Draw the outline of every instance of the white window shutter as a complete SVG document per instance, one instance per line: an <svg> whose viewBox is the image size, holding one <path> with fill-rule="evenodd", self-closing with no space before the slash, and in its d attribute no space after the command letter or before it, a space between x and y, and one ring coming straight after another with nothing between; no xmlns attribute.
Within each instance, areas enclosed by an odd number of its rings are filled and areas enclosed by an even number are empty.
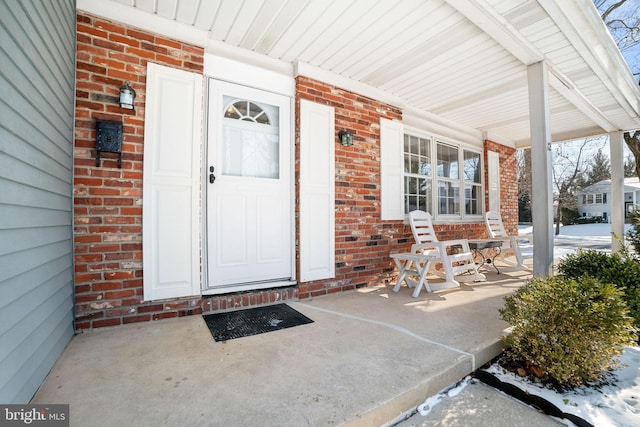
<svg viewBox="0 0 640 427"><path fill-rule="evenodd" d="M200 219L199 211L202 117L202 75L148 63L146 94L143 180L143 239L144 301L195 295L200 295Z"/></svg>
<svg viewBox="0 0 640 427"><path fill-rule="evenodd" d="M500 184L499 161L499 153L492 151L488 151L487 157L489 162L487 166L488 170L489 202L489 210L500 214Z"/></svg>
<svg viewBox="0 0 640 427"><path fill-rule="evenodd" d="M304 282L335 277L335 141L334 108L301 99L300 108L300 234L299 242L300 252L300 281Z"/></svg>
<svg viewBox="0 0 640 427"><path fill-rule="evenodd" d="M381 118L380 122L381 168L381 220L404 220L404 205L403 160L403 130L402 123Z"/></svg>

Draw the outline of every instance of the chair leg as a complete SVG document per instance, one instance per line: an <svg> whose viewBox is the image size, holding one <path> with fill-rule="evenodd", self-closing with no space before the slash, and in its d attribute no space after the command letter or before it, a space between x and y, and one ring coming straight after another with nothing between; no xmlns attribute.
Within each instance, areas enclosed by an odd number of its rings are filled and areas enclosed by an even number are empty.
<svg viewBox="0 0 640 427"><path fill-rule="evenodd" d="M424 286L427 292L431 292L431 289L426 278L427 273L430 267L431 262L430 260L423 263L415 261L414 265L419 273L419 279L417 283L416 287L412 295L415 299L418 297L422 287Z"/></svg>
<svg viewBox="0 0 640 427"><path fill-rule="evenodd" d="M518 266L525 268L524 266L523 259L518 243L517 238L513 237L511 237L511 242L512 248L514 252Z"/></svg>
<svg viewBox="0 0 640 427"><path fill-rule="evenodd" d="M407 271L410 261L405 261L404 263L399 260L394 258L394 261L399 271L398 279L397 280L396 284L393 289L394 292L398 292L401 286L402 281L404 280L407 273Z"/></svg>

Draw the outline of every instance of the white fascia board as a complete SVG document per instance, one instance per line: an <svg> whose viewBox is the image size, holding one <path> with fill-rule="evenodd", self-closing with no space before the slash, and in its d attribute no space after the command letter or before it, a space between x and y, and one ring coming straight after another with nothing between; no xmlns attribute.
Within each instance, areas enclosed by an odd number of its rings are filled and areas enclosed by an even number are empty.
<svg viewBox="0 0 640 427"><path fill-rule="evenodd" d="M470 145L478 148L482 148L484 143L483 132L479 130L461 125L452 121L411 106L407 106L403 108L403 124L418 129L428 131L436 136L440 136L444 139L450 139Z"/></svg>
<svg viewBox="0 0 640 427"><path fill-rule="evenodd" d="M373 86L353 80L335 73L304 62L297 62L295 66L294 76L304 76L336 86L391 105L401 108L405 102L402 98L391 94Z"/></svg>
<svg viewBox="0 0 640 427"><path fill-rule="evenodd" d="M483 134L483 139L491 141L506 146L513 148L518 148L516 141L509 138L504 137L494 132L489 131L485 131Z"/></svg>
<svg viewBox="0 0 640 427"><path fill-rule="evenodd" d="M242 63L249 64L262 70L266 70L292 78L294 77L294 68L292 63L283 61L243 48L233 46L217 40L210 39L205 48L205 74L207 74L207 65L206 67L207 54L222 57Z"/></svg>
<svg viewBox="0 0 640 427"><path fill-rule="evenodd" d="M295 66L295 76L303 76L311 78L394 106L402 110L402 123L412 127L428 131L445 137L476 146L481 147L483 142L482 131L468 127L409 105L403 98L396 96L378 88L365 84L303 62L298 62Z"/></svg>
<svg viewBox="0 0 640 427"><path fill-rule="evenodd" d="M82 11L108 19L122 23L173 39L188 43L202 47L206 47L208 42L208 32L182 23L156 15L110 0L76 0L76 9Z"/></svg>
<svg viewBox="0 0 640 427"><path fill-rule="evenodd" d="M537 0L547 12L583 59L588 62L594 71L630 117L640 125L640 89L628 67L591 0L567 0L559 2L555 0Z"/></svg>
<svg viewBox="0 0 640 427"><path fill-rule="evenodd" d="M444 0L469 20L478 26L511 54L524 64L527 65L544 60L548 65L553 76L550 80L550 84L568 100L606 132L617 129L598 108L594 106L583 94L578 91L573 83L562 73L539 51L522 36L518 30L499 14L484 0ZM611 37L590 0L538 0L540 4L559 27L563 31L579 12L582 31L573 31L573 34L565 34L582 55L581 48L591 48L596 45L601 45L605 40L613 45L602 49L605 55L612 51L617 53L615 60L617 67L628 68ZM582 33L595 39L587 43L575 43L575 37L581 37ZM627 73L635 93L640 92L631 75ZM603 79L610 89L612 84L608 79ZM631 99L630 104L633 104L633 97L627 93L626 99ZM640 105L640 98L636 97L636 107ZM582 21L586 17L591 21ZM593 33L595 27L598 34Z"/></svg>
<svg viewBox="0 0 640 427"><path fill-rule="evenodd" d="M293 77L293 65L285 63L278 64L275 71L272 67L268 67L260 61L256 61L252 54L250 57L243 56L241 51L233 55L221 56L210 53L205 53L204 60L204 74L209 77L269 91L291 97L295 97L295 80ZM244 51L244 49L238 48L227 48L224 53L229 53L228 50ZM227 56L232 56L236 59L231 59Z"/></svg>

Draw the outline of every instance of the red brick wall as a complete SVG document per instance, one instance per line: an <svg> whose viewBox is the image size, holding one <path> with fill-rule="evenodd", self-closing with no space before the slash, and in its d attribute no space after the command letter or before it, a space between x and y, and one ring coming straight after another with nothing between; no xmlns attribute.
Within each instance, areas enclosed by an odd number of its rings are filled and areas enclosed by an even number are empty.
<svg viewBox="0 0 640 427"><path fill-rule="evenodd" d="M297 77L296 111L299 112L299 100L304 99L334 107L336 120L335 128L336 184L336 276L332 279L303 283L299 285L299 297L303 298L379 284L395 279L396 273L389 257L390 252L408 251L413 240L410 228L399 221L381 221L380 216L380 118L401 119L402 112L393 106L305 77ZM440 239L475 238L485 237L486 231L484 222L473 223L433 225ZM349 129L354 134L354 146L345 147L340 144L337 134L342 129ZM296 132L296 147L297 149L300 135ZM296 165L299 160L299 149L296 150Z"/></svg>
<svg viewBox="0 0 640 427"><path fill-rule="evenodd" d="M199 309L199 301L183 301L170 304L142 303L142 169L146 68L148 61L199 73L203 72L203 49L81 13L77 15L76 119L74 161L74 220L76 316L76 329L117 325L186 314ZM99 167L95 163L95 120L112 120L123 122L122 168L117 168L116 154L104 153ZM119 90L124 81L128 81L137 93L134 110L121 109L118 102Z"/></svg>
<svg viewBox="0 0 640 427"><path fill-rule="evenodd" d="M131 27L80 13L77 20L76 117L74 160L74 183L76 328L80 330L266 304L289 299L303 298L378 284L393 279L396 273L388 256L390 252L408 250L413 240L409 227L398 221L380 221L380 118L401 119L401 110L350 92L303 77L297 79L296 112L301 98L333 106L336 113L336 277L331 280L302 283L298 286L230 294L207 298L195 297L143 303L142 238L142 165L146 71L147 61L200 73L203 69L203 52L201 48L165 38ZM95 164L95 120L123 121L123 168L117 168L115 155L103 154L99 168ZM484 222L460 225L435 225L440 239L484 237ZM501 183L503 195L503 216L513 211L517 217L517 188L511 185L516 180L503 176ZM118 104L119 88L126 79L136 91L135 110L122 110ZM492 149L501 153L502 171L512 167L515 178L515 151L496 144ZM348 128L354 135L354 146L344 147L338 142L337 131ZM296 127L296 160L298 156L298 121Z"/></svg>
<svg viewBox="0 0 640 427"><path fill-rule="evenodd" d="M298 296L302 298L353 289L377 284L393 275L393 266L389 256L390 250L408 249L413 240L408 229L399 221L380 221L380 118L401 119L401 110L377 101L300 75L296 84L296 118L296 183L299 179L299 118L300 98L335 107L335 160L336 186L335 191L336 275L334 279L300 283ZM353 134L354 146L343 147L337 136L338 131L347 129ZM298 188L295 197L299 199ZM299 213L296 205L296 218Z"/></svg>
<svg viewBox="0 0 640 427"><path fill-rule="evenodd" d="M508 234L518 235L518 198L517 175L517 166L516 149L512 148L487 140L485 143L485 152L484 161L486 166L488 163L487 158L489 150L499 153L500 175L500 211L505 228ZM489 207L488 196L489 194L487 186L485 186L485 206ZM485 166L485 183L488 183L488 172Z"/></svg>
<svg viewBox="0 0 640 427"><path fill-rule="evenodd" d="M207 298L195 297L143 303L142 238L142 174L146 69L147 61L199 73L203 73L203 49L155 35L138 29L85 14L77 14L76 119L74 161L74 219L76 326L78 330L125 324L234 308L254 306L294 298L297 292L295 287L256 291L251 293L237 293ZM115 155L104 152L99 168L95 164L95 120L111 120L123 122L123 149L122 168L117 168ZM118 103L119 89L125 80L130 82L137 94L134 111L121 109Z"/></svg>

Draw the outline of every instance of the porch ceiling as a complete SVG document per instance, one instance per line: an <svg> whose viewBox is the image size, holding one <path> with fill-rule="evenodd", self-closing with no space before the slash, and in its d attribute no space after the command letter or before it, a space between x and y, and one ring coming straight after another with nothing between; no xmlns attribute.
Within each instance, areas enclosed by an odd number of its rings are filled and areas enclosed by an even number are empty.
<svg viewBox="0 0 640 427"><path fill-rule="evenodd" d="M590 0L347 0L77 0L79 9L149 29L204 46L211 53L223 46L233 46L295 66L304 64L386 93L401 107L438 116L477 131L485 132L493 139L520 147L530 144L527 65L544 60L549 68L550 102L552 139L558 141L614 131L640 129L640 90Z"/></svg>

